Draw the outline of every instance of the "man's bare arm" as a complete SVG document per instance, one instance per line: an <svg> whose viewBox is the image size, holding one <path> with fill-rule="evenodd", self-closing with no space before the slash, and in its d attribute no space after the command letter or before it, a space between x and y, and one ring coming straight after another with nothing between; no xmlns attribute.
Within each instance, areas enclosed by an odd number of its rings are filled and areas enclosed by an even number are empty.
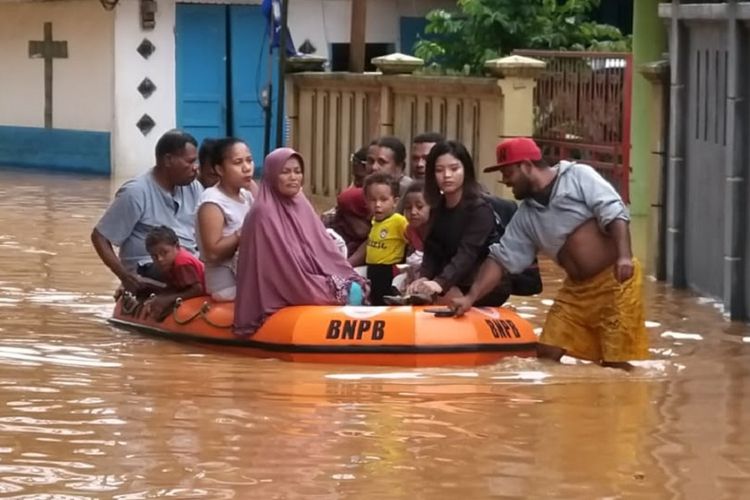
<svg viewBox="0 0 750 500"><path fill-rule="evenodd" d="M348 260L351 266L355 267L360 266L365 264L367 241L364 241L353 254L348 257Z"/></svg>
<svg viewBox="0 0 750 500"><path fill-rule="evenodd" d="M616 279L621 283L625 282L633 276L634 270L630 237L629 223L622 219L614 219L607 227L608 231L615 243L617 254L617 259L614 270Z"/></svg>
<svg viewBox="0 0 750 500"><path fill-rule="evenodd" d="M632 258L632 254L630 237L629 224L626 220L620 219L615 219L607 225L607 230L615 242L618 257L623 258Z"/></svg>
<svg viewBox="0 0 750 500"><path fill-rule="evenodd" d="M95 228L92 232L91 239L93 245L98 255L102 261L118 278L127 290L135 293L142 289L144 285L136 274L127 271L120 260L117 256L110 241L105 237Z"/></svg>
<svg viewBox="0 0 750 500"><path fill-rule="evenodd" d="M505 271L501 265L491 258L486 258L481 267L475 281L467 295L463 297L452 300L452 308L455 312L457 316L461 316L467 312L473 305L478 300L486 295L499 285L503 277Z"/></svg>

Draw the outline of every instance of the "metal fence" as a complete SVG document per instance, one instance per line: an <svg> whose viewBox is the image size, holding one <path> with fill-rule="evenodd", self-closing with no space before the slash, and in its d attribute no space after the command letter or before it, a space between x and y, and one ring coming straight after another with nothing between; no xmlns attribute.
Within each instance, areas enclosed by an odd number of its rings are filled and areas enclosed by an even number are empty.
<svg viewBox="0 0 750 500"><path fill-rule="evenodd" d="M579 159L594 167L615 186L625 200L629 202L631 97L632 93L632 57L631 53L518 50L514 54L540 59L547 63L546 70L538 80L534 98L534 136L551 162L563 159Z"/></svg>

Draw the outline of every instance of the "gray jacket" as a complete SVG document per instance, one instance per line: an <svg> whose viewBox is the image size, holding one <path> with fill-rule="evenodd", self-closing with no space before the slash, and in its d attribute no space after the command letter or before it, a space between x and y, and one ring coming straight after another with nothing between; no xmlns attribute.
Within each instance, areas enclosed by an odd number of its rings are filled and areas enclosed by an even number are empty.
<svg viewBox="0 0 750 500"><path fill-rule="evenodd" d="M196 180L185 186L177 186L172 194L159 186L153 176L153 168L145 173L124 183L117 192L113 201L96 225L96 229L115 246L119 247L119 258L127 270L135 270L139 265L152 261L145 247L145 240L148 233L152 228L164 225L173 229L179 238L181 246L192 253L197 253L195 234L195 216L202 190L200 183Z"/></svg>
<svg viewBox="0 0 750 500"><path fill-rule="evenodd" d="M582 224L595 217L602 231L614 219L630 220L629 211L613 186L591 167L587 165L562 161L555 167L558 171L548 206L544 206L531 198L523 200L500 241L490 247L489 256L511 273L519 273L532 264L537 252L541 252L556 261L559 252L570 234Z"/></svg>

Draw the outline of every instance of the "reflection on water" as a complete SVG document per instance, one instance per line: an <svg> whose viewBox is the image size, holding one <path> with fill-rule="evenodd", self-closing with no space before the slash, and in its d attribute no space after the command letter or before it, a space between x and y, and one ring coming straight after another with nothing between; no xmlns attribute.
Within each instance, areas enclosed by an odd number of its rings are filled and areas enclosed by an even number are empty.
<svg viewBox="0 0 750 500"><path fill-rule="evenodd" d="M711 302L648 281L648 322L654 359L640 364L634 373L627 374L568 359L560 365L515 358L487 368L402 370L297 364L245 358L121 332L106 325L115 280L99 263L88 242L90 229L110 197L113 188L103 179L0 171L0 496L16 498L256 498L531 498L750 498L750 333L745 325L726 322ZM541 298L514 301L514 306L539 328L562 275L544 263L545 293Z"/></svg>

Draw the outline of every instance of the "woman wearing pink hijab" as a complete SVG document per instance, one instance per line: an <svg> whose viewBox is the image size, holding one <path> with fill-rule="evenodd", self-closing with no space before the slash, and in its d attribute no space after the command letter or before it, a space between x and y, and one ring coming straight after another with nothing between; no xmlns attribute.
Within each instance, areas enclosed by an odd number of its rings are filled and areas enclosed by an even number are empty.
<svg viewBox="0 0 750 500"><path fill-rule="evenodd" d="M304 162L300 154L290 148L279 148L270 153L265 159L262 184L257 198L242 227L237 274L237 295L235 303L234 332L240 335L252 335L270 315L285 307L295 305L325 305L346 304L349 298L349 291L360 287L364 289L366 283L340 253L312 206L302 191Z"/></svg>

